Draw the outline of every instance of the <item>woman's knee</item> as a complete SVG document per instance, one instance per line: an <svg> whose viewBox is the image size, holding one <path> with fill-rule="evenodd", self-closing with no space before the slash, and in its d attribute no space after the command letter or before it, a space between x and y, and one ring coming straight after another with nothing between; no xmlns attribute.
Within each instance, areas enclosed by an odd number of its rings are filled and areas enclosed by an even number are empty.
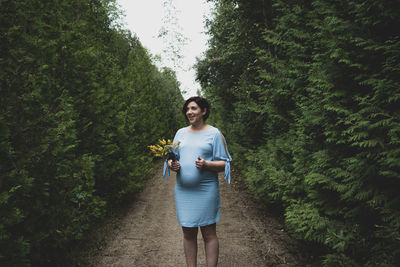
<svg viewBox="0 0 400 267"><path fill-rule="evenodd" d="M198 229L197 227L182 227L184 239L191 240L197 239Z"/></svg>
<svg viewBox="0 0 400 267"><path fill-rule="evenodd" d="M210 241L215 240L217 239L216 228L216 224L211 224L213 225L209 225L201 227L201 231L204 241L206 242Z"/></svg>

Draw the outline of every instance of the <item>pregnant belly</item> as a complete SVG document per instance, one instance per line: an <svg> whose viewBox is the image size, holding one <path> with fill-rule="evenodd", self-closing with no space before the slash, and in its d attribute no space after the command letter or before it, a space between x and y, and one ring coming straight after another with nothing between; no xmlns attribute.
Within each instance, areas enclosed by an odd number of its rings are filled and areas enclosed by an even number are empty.
<svg viewBox="0 0 400 267"><path fill-rule="evenodd" d="M190 165L181 165L181 168L177 177L177 182L181 184L182 186L189 187L198 186L196 185L200 184L202 178L201 171L198 170L194 164L192 166Z"/></svg>

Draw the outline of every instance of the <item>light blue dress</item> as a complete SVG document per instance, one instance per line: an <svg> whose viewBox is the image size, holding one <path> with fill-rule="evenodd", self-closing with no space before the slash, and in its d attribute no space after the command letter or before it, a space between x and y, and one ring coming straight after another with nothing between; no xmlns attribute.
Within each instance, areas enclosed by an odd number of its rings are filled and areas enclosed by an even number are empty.
<svg viewBox="0 0 400 267"><path fill-rule="evenodd" d="M224 144L219 130L214 127L210 126L206 130L196 133L190 132L187 127L179 129L175 135L174 142L179 142L180 146L178 150L178 160L180 163L180 170L177 174L177 178L175 186L175 197L176 213L177 219L180 225L186 227L195 227L209 225L220 221L220 199L218 177L218 173L213 171L197 169L195 163L198 156L208 161L218 161L222 160L226 161L225 168L225 178L230 184L230 166L231 158L227 149L225 150ZM169 169L166 163L164 166L164 178L167 170L169 175Z"/></svg>

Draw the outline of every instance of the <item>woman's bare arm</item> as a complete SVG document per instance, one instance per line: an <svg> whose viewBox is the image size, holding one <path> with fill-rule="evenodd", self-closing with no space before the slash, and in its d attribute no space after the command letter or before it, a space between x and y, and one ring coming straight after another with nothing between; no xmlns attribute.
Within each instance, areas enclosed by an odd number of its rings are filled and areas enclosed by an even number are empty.
<svg viewBox="0 0 400 267"><path fill-rule="evenodd" d="M225 166L226 162L221 160L222 161L207 161L203 159L199 156L197 160L196 161L196 167L203 170L206 169L217 172L221 172L225 170Z"/></svg>

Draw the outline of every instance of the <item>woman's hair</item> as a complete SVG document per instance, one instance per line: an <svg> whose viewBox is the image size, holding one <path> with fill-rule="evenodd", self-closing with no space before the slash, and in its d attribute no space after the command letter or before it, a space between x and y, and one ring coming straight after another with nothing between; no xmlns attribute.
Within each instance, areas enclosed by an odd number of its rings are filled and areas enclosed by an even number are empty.
<svg viewBox="0 0 400 267"><path fill-rule="evenodd" d="M188 108L187 107L190 102L195 102L200 108L203 112L205 108L206 110L206 112L203 118L205 122L208 117L209 117L211 107L209 103L205 98L197 96L193 96L186 100L182 109L182 112L185 117L186 120L188 121L186 114Z"/></svg>

